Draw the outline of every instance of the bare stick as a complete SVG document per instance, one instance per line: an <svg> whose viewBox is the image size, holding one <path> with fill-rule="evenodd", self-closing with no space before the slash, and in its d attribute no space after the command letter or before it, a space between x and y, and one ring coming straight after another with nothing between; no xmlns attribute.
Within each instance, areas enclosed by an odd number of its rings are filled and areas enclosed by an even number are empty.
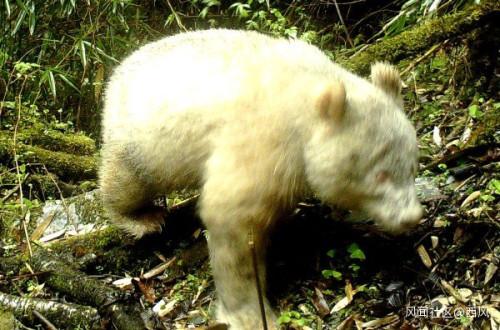
<svg viewBox="0 0 500 330"><path fill-rule="evenodd" d="M52 330L57 330L57 328L47 319L40 313L38 311L34 310L33 313L42 323L44 323L47 328L47 329Z"/></svg>
<svg viewBox="0 0 500 330"><path fill-rule="evenodd" d="M79 305L71 303L64 303L48 300L36 298L19 297L0 292L0 308L10 311L17 317L23 319L34 315L44 323L48 329L57 329L54 323L61 328L69 329L73 329L78 325L85 324L90 329L95 329L100 328L100 318L96 309L86 306ZM52 321L48 321L49 317Z"/></svg>
<svg viewBox="0 0 500 330"><path fill-rule="evenodd" d="M441 48L448 43L448 40L446 40L442 43L437 44L432 47L425 53L420 57L412 63L405 69L401 72L401 76L402 76L411 70L417 65L421 62L426 58Z"/></svg>
<svg viewBox="0 0 500 330"><path fill-rule="evenodd" d="M150 270L144 274L142 276L143 279L149 279L155 277L160 274L164 272L167 269L176 261L176 257L175 256L170 259L170 260L159 265Z"/></svg>
<svg viewBox="0 0 500 330"><path fill-rule="evenodd" d="M30 258L34 255L33 254L29 237L27 229L27 225L26 220L29 219L29 210L27 213L25 207L23 194L22 187L24 180L25 179L21 180L20 166L19 165L17 151L16 143L19 125L21 118L21 94L19 94L18 97L17 117L15 126L14 131L13 141L14 149L13 148L14 154L14 161L15 165L19 191L20 203L23 216L21 221L24 234L25 234L26 243L28 247ZM26 79L22 82L21 93L24 88L25 83Z"/></svg>
<svg viewBox="0 0 500 330"><path fill-rule="evenodd" d="M52 181L58 192L60 196L61 201L67 217L69 221L73 226L76 233L78 233L78 226L74 218L71 214L68 207L63 195L63 194L58 184L46 167L45 164L42 164L45 171L46 171L47 175L51 181Z"/></svg>
<svg viewBox="0 0 500 330"><path fill-rule="evenodd" d="M253 233L253 231L250 236L249 244L248 242L251 252L252 256L252 260L255 278L256 280L256 285L260 310L263 324L263 330L268 330L267 321L265 311L263 298L261 286L259 278L259 273L258 269L257 258L254 240Z"/></svg>
<svg viewBox="0 0 500 330"><path fill-rule="evenodd" d="M350 37L350 35L347 28L345 24L339 8L338 4L336 0L334 0L334 4L338 15L341 23L345 31L347 40L352 48L354 48L354 45Z"/></svg>

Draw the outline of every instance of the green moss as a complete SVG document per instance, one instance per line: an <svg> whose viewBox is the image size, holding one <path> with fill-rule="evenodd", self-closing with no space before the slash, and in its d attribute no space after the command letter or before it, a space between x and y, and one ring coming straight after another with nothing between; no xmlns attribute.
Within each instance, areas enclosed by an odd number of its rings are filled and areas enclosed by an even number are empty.
<svg viewBox="0 0 500 330"><path fill-rule="evenodd" d="M11 312L2 310L0 308L0 329L16 329L15 320L14 316Z"/></svg>
<svg viewBox="0 0 500 330"><path fill-rule="evenodd" d="M58 252L76 251L79 254L84 254L99 251L106 251L116 246L120 246L128 241L123 232L115 227L108 227L100 231L80 236L72 237L59 242L56 242L50 245L51 250Z"/></svg>
<svg viewBox="0 0 500 330"><path fill-rule="evenodd" d="M391 62L397 62L406 57L412 56L426 50L431 46L447 39L461 35L481 25L486 21L497 15L500 8L498 1L491 0L489 1L484 1L478 6L471 6L470 9L432 19L427 20L418 27L408 30L395 37L384 40L367 48L352 58L340 58L339 62L345 65L352 70L357 73L365 75L369 73L370 67L373 62L380 60Z"/></svg>
<svg viewBox="0 0 500 330"><path fill-rule="evenodd" d="M16 153L19 160L25 164L43 164L47 168L49 172L53 173L63 179L74 180L95 178L97 175L97 162L96 158L89 156L80 156L57 151L52 151L35 146L32 146L20 143L14 144L12 137L8 134L0 133L0 160L13 159Z"/></svg>
<svg viewBox="0 0 500 330"><path fill-rule="evenodd" d="M41 125L36 125L35 127L22 130L18 135L18 140L26 144L34 145L42 147L45 149L53 151L61 151L77 155L93 155L96 151L95 142L90 138L82 134L70 134L52 130L47 130Z"/></svg>

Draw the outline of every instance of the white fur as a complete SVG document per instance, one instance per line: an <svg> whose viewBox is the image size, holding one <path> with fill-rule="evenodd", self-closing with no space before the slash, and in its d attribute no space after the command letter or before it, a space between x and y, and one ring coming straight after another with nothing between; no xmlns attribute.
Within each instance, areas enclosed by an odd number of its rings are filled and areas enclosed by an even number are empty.
<svg viewBox="0 0 500 330"><path fill-rule="evenodd" d="M210 233L209 245L214 276L222 305L218 317L231 323L231 329L256 329L261 326L251 259L247 244L249 233L254 233L261 272L261 280L265 286L264 260L267 231L282 214L290 211L298 200L311 193L332 204L363 210L374 217L382 227L394 232L406 230L418 222L422 212L412 183L417 156L415 130L402 112L396 71L386 64L375 65L374 84L347 71L332 62L317 48L297 40L274 39L258 33L226 30L210 30L179 34L144 46L129 57L116 69L109 83L103 117L103 165L101 171L101 186L105 205L116 222L137 236L157 230L162 220L162 216L146 207L155 195L186 187L201 187L200 214ZM269 311L269 322L275 319Z"/></svg>

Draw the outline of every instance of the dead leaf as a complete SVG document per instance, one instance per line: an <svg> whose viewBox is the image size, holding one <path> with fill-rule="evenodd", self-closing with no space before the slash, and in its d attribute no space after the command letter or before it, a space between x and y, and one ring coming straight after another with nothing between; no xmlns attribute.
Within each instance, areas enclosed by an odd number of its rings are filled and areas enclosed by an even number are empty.
<svg viewBox="0 0 500 330"><path fill-rule="evenodd" d="M94 85L94 95L97 100L100 98L101 94L104 84L104 66L100 64L99 63L95 74L93 85Z"/></svg>
<svg viewBox="0 0 500 330"><path fill-rule="evenodd" d="M202 230L203 229L199 228L195 230L192 235L194 239L198 239L198 238L200 235L202 231Z"/></svg>
<svg viewBox="0 0 500 330"><path fill-rule="evenodd" d="M474 191L463 201L460 207L461 208L463 208L468 205L472 203L472 202L480 197L481 193L480 191Z"/></svg>
<svg viewBox="0 0 500 330"><path fill-rule="evenodd" d="M47 228L52 222L56 215L57 211L53 211L46 215L46 217L44 218L33 232L30 238L33 242L39 239L43 234Z"/></svg>
<svg viewBox="0 0 500 330"><path fill-rule="evenodd" d="M463 301L467 302L469 301L473 294L472 290L468 288L458 288L457 291L458 293L461 297Z"/></svg>
<svg viewBox="0 0 500 330"><path fill-rule="evenodd" d="M447 292L453 297L457 300L463 303L467 302L466 301L458 291L450 284L446 281L442 279L440 282L445 291Z"/></svg>
<svg viewBox="0 0 500 330"><path fill-rule="evenodd" d="M314 306L318 312L319 316L322 318L330 314L330 310L328 304L325 299L321 291L317 288L315 288L315 294L312 301Z"/></svg>
<svg viewBox="0 0 500 330"><path fill-rule="evenodd" d="M464 146L469 141L472 134L472 130L471 130L470 126L466 126L466 127L463 132L461 138L460 136L460 141Z"/></svg>
<svg viewBox="0 0 500 330"><path fill-rule="evenodd" d="M428 253L423 245L419 245L417 248L417 253L419 256L424 265L428 268L431 268L433 263Z"/></svg>
<svg viewBox="0 0 500 330"><path fill-rule="evenodd" d="M440 132L440 128L438 126L434 126L433 131L433 142L439 147L443 146L442 145L442 140Z"/></svg>
<svg viewBox="0 0 500 330"><path fill-rule="evenodd" d="M143 295L145 300L150 303L154 303L157 299L153 288L150 284L145 281L141 280L143 279L134 278L133 277L132 282L140 291Z"/></svg>
<svg viewBox="0 0 500 330"><path fill-rule="evenodd" d="M122 278L122 279L115 280L112 284L121 290L129 290L133 289L133 285L131 276L126 278ZM139 280L138 278L137 280Z"/></svg>
<svg viewBox="0 0 500 330"><path fill-rule="evenodd" d="M353 297L353 289L351 284L350 281L346 281L345 290L346 297L347 297L349 301L352 301Z"/></svg>
<svg viewBox="0 0 500 330"><path fill-rule="evenodd" d="M437 236L431 236L431 244L433 249L436 249L439 244L439 237Z"/></svg>
<svg viewBox="0 0 500 330"><path fill-rule="evenodd" d="M365 286L361 286L356 289L352 290L352 293L351 298L350 300L347 296L345 297L344 297L337 302L330 312L331 313L337 312L343 309L348 305L349 305L352 300L354 296L358 291L364 287Z"/></svg>
<svg viewBox="0 0 500 330"><path fill-rule="evenodd" d="M494 263L490 262L487 267L485 275L484 283L485 285L492 279L496 272L497 272L498 268Z"/></svg>
<svg viewBox="0 0 500 330"><path fill-rule="evenodd" d="M201 284L198 287L197 293L196 294L191 302L191 305L194 305L199 298L201 294L207 286L207 281L205 280L203 280Z"/></svg>
<svg viewBox="0 0 500 330"><path fill-rule="evenodd" d="M435 228L442 228L446 226L447 226L448 223L444 220L442 218L438 218L434 221L433 226Z"/></svg>
<svg viewBox="0 0 500 330"><path fill-rule="evenodd" d="M65 229L63 229L47 235L46 235L41 238L40 237L40 242L45 243L52 241L61 237L64 236L67 230Z"/></svg>
<svg viewBox="0 0 500 330"><path fill-rule="evenodd" d="M353 326L355 322L354 318L355 316L355 314L349 316L345 319L337 326L336 330L348 330L353 329Z"/></svg>
<svg viewBox="0 0 500 330"><path fill-rule="evenodd" d="M379 328L399 321L399 316L397 315L388 315L388 316L381 318L362 323L362 328Z"/></svg>
<svg viewBox="0 0 500 330"><path fill-rule="evenodd" d="M173 311L176 306L178 302L178 300L174 299L168 302L168 303L163 299L162 298L153 308L153 312L156 313L159 317L163 317L167 315Z"/></svg>
<svg viewBox="0 0 500 330"><path fill-rule="evenodd" d="M159 265L150 270L141 276L144 279L149 279L157 276L162 273L172 265L172 264L176 259L175 255L174 257L170 259L170 260Z"/></svg>
<svg viewBox="0 0 500 330"><path fill-rule="evenodd" d="M500 325L500 313L497 309L490 305L486 305L482 307L484 307L488 313L491 319L494 320L497 325Z"/></svg>

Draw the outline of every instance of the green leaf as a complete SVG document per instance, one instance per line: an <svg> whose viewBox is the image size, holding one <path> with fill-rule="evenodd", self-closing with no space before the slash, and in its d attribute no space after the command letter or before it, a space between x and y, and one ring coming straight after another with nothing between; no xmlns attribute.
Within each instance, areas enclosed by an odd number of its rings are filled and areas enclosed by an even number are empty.
<svg viewBox="0 0 500 330"><path fill-rule="evenodd" d="M336 251L333 249L330 250L326 252L328 253L326 253L328 257L333 258L335 257Z"/></svg>
<svg viewBox="0 0 500 330"><path fill-rule="evenodd" d="M7 18L9 18L11 13L10 4L9 5L9 0L4 0L6 10L7 14Z"/></svg>
<svg viewBox="0 0 500 330"><path fill-rule="evenodd" d="M360 266L356 264L352 264L348 267L354 272L358 272L360 268Z"/></svg>
<svg viewBox="0 0 500 330"><path fill-rule="evenodd" d="M493 179L489 182L488 187L494 194L500 195L500 180L496 179Z"/></svg>
<svg viewBox="0 0 500 330"><path fill-rule="evenodd" d="M49 87L52 95L55 100L56 96L57 96L56 89L55 79L52 71L48 70L42 75L40 82L41 83L47 81L48 81Z"/></svg>
<svg viewBox="0 0 500 330"><path fill-rule="evenodd" d="M278 324L282 325L285 324L289 324L291 321L291 317L287 314L282 314L278 319L278 321L277 319Z"/></svg>
<svg viewBox="0 0 500 330"><path fill-rule="evenodd" d="M29 31L30 35L33 35L35 30L36 21L36 17L35 14L30 14L29 17Z"/></svg>
<svg viewBox="0 0 500 330"><path fill-rule="evenodd" d="M116 63L119 63L119 61L115 58L112 56L107 54L100 48L96 46L95 49L97 52L98 53L110 60Z"/></svg>
<svg viewBox="0 0 500 330"><path fill-rule="evenodd" d="M353 259L365 260L366 258L365 254L364 253L356 243L352 243L347 249L347 250L350 254L350 258Z"/></svg>
<svg viewBox="0 0 500 330"><path fill-rule="evenodd" d="M437 167L442 171L448 170L447 169L447 165L443 163L439 163Z"/></svg>
<svg viewBox="0 0 500 330"><path fill-rule="evenodd" d="M491 202L495 200L495 199L496 198L491 195L487 194L483 194L480 196L480 200L481 200L485 202Z"/></svg>
<svg viewBox="0 0 500 330"><path fill-rule="evenodd" d="M13 36L17 33L21 26L22 22L23 22L26 15L26 11L24 10L23 10L19 12L18 17L15 24L14 28L11 32L11 36Z"/></svg>
<svg viewBox="0 0 500 330"><path fill-rule="evenodd" d="M66 76L62 74L58 74L56 75L64 81L64 82L78 93L80 93L80 91L73 82L66 77Z"/></svg>
<svg viewBox="0 0 500 330"><path fill-rule="evenodd" d="M342 278L342 273L339 272L334 270L323 270L322 272L322 276L327 279L332 278L336 279L337 280L341 280Z"/></svg>
<svg viewBox="0 0 500 330"><path fill-rule="evenodd" d="M80 56L82 63L83 67L86 67L87 65L87 59L85 45L83 40L80 40L79 43Z"/></svg>
<svg viewBox="0 0 500 330"><path fill-rule="evenodd" d="M229 6L229 10L230 9L234 10L235 15L239 18L245 18L249 16L250 6L249 4L244 4L240 2L236 2Z"/></svg>
<svg viewBox="0 0 500 330"><path fill-rule="evenodd" d="M477 105L472 105L468 107L469 114L470 116L475 119L479 118L483 116L483 114L480 110L480 107Z"/></svg>

